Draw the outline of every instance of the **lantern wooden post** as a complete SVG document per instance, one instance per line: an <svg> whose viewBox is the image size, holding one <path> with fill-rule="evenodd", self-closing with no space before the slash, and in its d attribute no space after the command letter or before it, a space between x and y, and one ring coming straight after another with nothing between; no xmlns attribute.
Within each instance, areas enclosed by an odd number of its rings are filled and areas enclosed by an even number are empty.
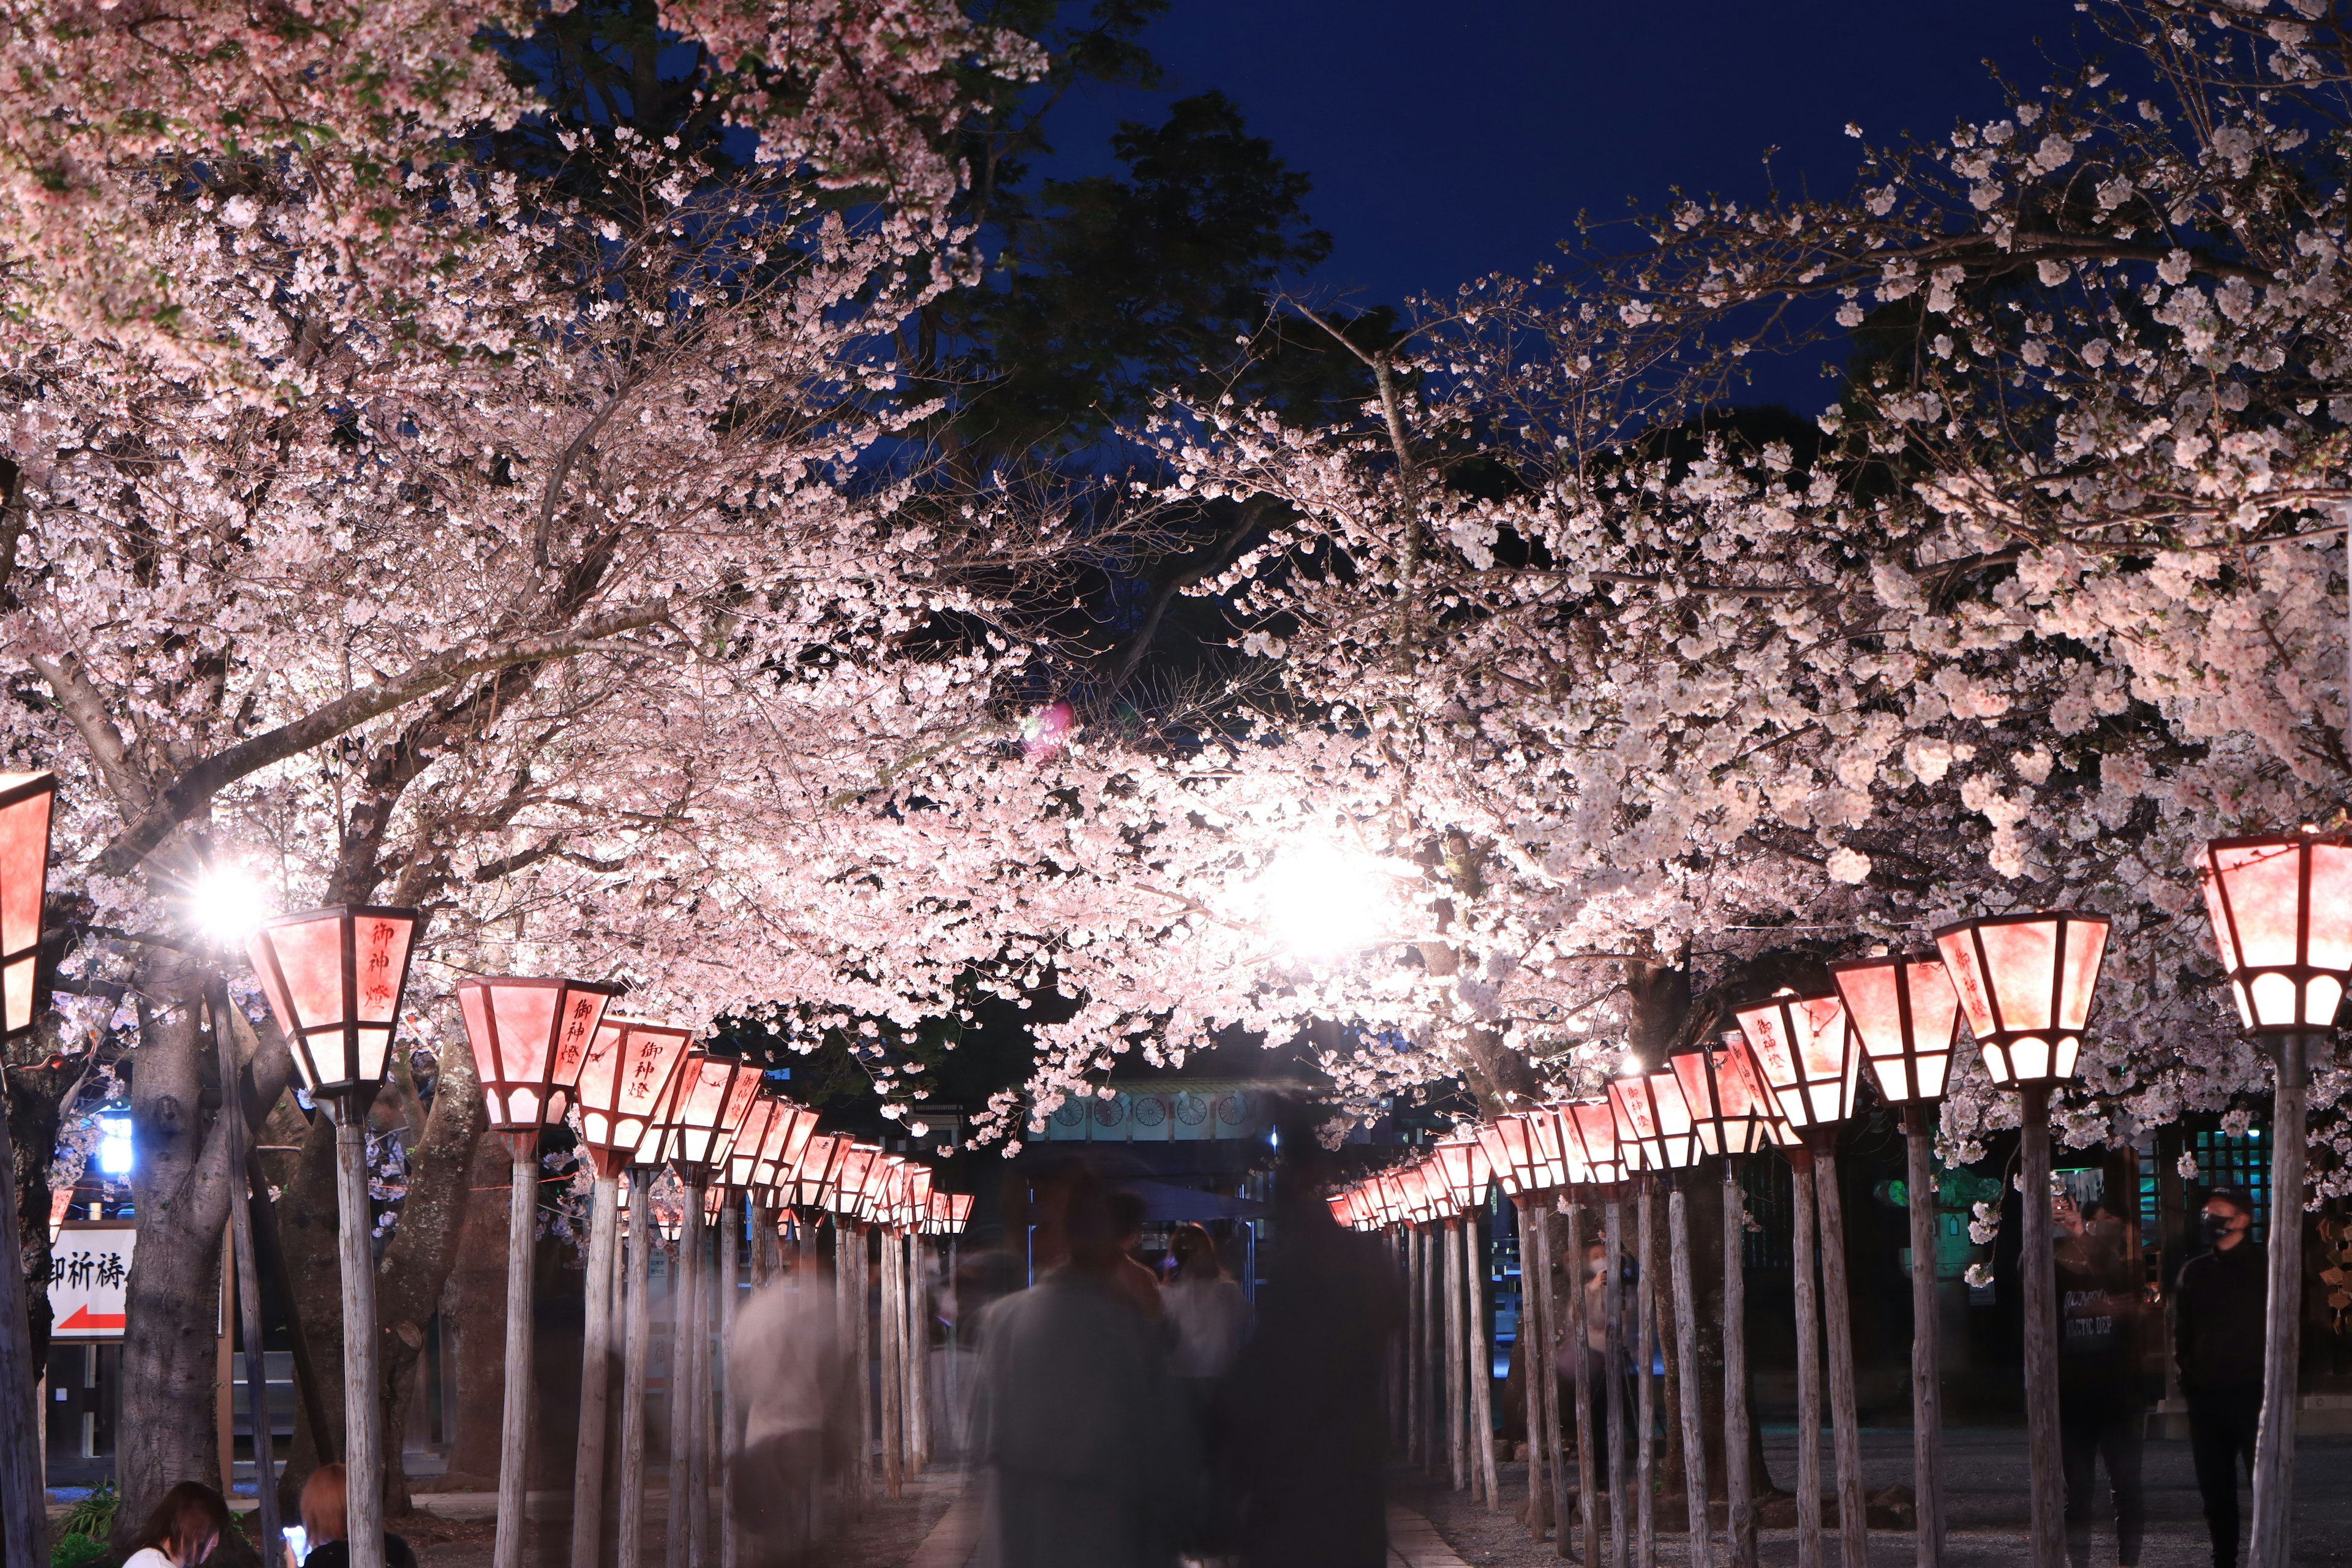
<svg viewBox="0 0 2352 1568"><path fill-rule="evenodd" d="M2073 1078L2110 926L2105 918L2060 910L2016 913L1968 920L1936 931L1936 940L1992 1082L2021 1094L2021 1162L2024 1184L2021 1270L2028 1433L2032 1462L2031 1547L2033 1568L2064 1568L2063 1473L2057 1413L2055 1263L2051 1233L2049 1102L2052 1088Z"/></svg>
<svg viewBox="0 0 2352 1568"><path fill-rule="evenodd" d="M902 1495L904 1469L903 1426L903 1338L899 1321L904 1304L898 1267L899 1253L897 1238L887 1225L877 1226L879 1243L878 1358L883 1481L886 1494L893 1499Z"/></svg>
<svg viewBox="0 0 2352 1568"><path fill-rule="evenodd" d="M1439 1220L1433 1227L1433 1238L1439 1247L1442 1309L1440 1315L1443 1352L1440 1362L1444 1376L1442 1408L1446 1430L1446 1455L1452 1489L1460 1492L1468 1487L1465 1422L1464 1416L1464 1345L1462 1249L1455 1244L1454 1232L1460 1223L1458 1217Z"/></svg>
<svg viewBox="0 0 2352 1568"><path fill-rule="evenodd" d="M1727 1157L1724 1163L1723 1294L1722 1318L1727 1547L1733 1568L1758 1568L1758 1543L1750 1466L1750 1436L1745 1331L1745 1196L1738 1157Z"/></svg>
<svg viewBox="0 0 2352 1568"><path fill-rule="evenodd" d="M1787 1151L1794 1176L1792 1254L1797 1351L1798 1406L1797 1440L1798 1568L1822 1568L1822 1489L1820 1468L1821 1415L1820 1330L1814 1239L1816 1206L1811 1153L1801 1146Z"/></svg>
<svg viewBox="0 0 2352 1568"><path fill-rule="evenodd" d="M1916 1568L1940 1568L1945 1552L1940 1402L1939 1321L1936 1297L1938 1241L1933 1170L1933 1133L1927 1104L1914 1101L1904 1106L1906 1149L1906 1196L1913 1263L1911 1282L1914 1322L1911 1364L1913 1401Z"/></svg>
<svg viewBox="0 0 2352 1568"><path fill-rule="evenodd" d="M1425 1207L1421 1230L1424 1257L1423 1281L1424 1295L1423 1320L1423 1333L1424 1408L1431 1429L1424 1441L1425 1472L1433 1476L1442 1472L1446 1463L1448 1400L1444 1384L1443 1283L1444 1274L1439 1223Z"/></svg>
<svg viewBox="0 0 2352 1568"><path fill-rule="evenodd" d="M2033 1083L2021 1089L2021 1164L2023 1221L2020 1268L2022 1284L2024 1360L2031 1473L2032 1550L2035 1568L2059 1568L2064 1563L2063 1462L2058 1428L2057 1310L2052 1221L2049 1087Z"/></svg>
<svg viewBox="0 0 2352 1568"><path fill-rule="evenodd" d="M644 1529L646 1435L646 1400L651 1357L650 1258L656 1233L652 1220L650 1189L654 1171L647 1165L628 1168L631 1217L626 1258L625 1339L622 1389L622 1427L615 1568L641 1568Z"/></svg>
<svg viewBox="0 0 2352 1568"><path fill-rule="evenodd" d="M669 1368L668 1507L666 1526L665 1568L688 1568L691 1523L696 1508L692 1471L695 1360L694 1346L698 1323L696 1291L700 1268L698 1245L702 1192L698 1178L685 1182L682 1219L676 1245Z"/></svg>
<svg viewBox="0 0 2352 1568"><path fill-rule="evenodd" d="M1654 1303L1657 1265L1654 1256L1654 1176L1644 1175L1635 1179L1637 1234L1635 1247L1638 1286L1634 1293L1636 1395L1635 1429L1636 1561L1646 1565L1655 1562L1655 1485L1654 1473L1655 1380L1652 1373L1656 1353Z"/></svg>
<svg viewBox="0 0 2352 1568"><path fill-rule="evenodd" d="M1426 1262L1420 1227L1408 1222L1403 1227L1408 1257L1406 1420L1406 1457L1408 1463L1420 1463L1425 1452L1427 1422L1424 1397L1423 1274Z"/></svg>
<svg viewBox="0 0 2352 1568"><path fill-rule="evenodd" d="M2292 1552L2291 1513L2301 1325L2304 1178L2307 1155L2308 1078L2311 1053L2326 1049L2352 972L2352 840L2305 827L2296 832L2212 840L2200 857L2200 875L2216 943L2243 1023L2273 1058L2274 1083L2263 1402L2253 1464L2253 1509L2250 1557L2254 1568L2284 1568Z"/></svg>
<svg viewBox="0 0 2352 1568"><path fill-rule="evenodd" d="M1595 1443L1587 1314L1583 1297L1584 1247L1581 1205L1571 1200L1567 1208L1568 1274L1572 1293L1573 1311L1561 1340L1572 1348L1575 1433L1577 1441L1579 1482L1578 1513L1584 1563L1597 1565L1601 1560L1600 1468ZM1555 1439L1554 1497L1559 1502L1556 1544L1558 1556L1567 1558L1569 1532L1564 1498L1565 1472L1557 1468L1558 1445ZM1547 1322L1554 1318L1548 1230L1538 1219L1542 1236Z"/></svg>
<svg viewBox="0 0 2352 1568"><path fill-rule="evenodd" d="M579 1447L575 1458L571 1568L599 1568L612 1338L621 1339L623 1454L618 1467L620 1568L635 1568L642 1547L645 1447L644 1404L651 1342L650 1248L656 1232L650 1211L649 1186L665 1132L659 1124L691 1037L688 1029L602 1015L580 1061L569 1069L580 1138L593 1173ZM626 1184L633 1237L625 1262L620 1254L619 1220ZM611 1319L625 1281L625 1321L616 1329Z"/></svg>
<svg viewBox="0 0 2352 1568"><path fill-rule="evenodd" d="M1685 1458L1689 1568L1712 1568L1712 1556L1708 1507L1708 1482L1701 1407L1696 1311L1690 1257L1688 1215L1684 1191L1678 1179L1669 1191L1670 1265L1677 1356L1682 1370L1679 1379L1679 1413Z"/></svg>
<svg viewBox="0 0 2352 1568"><path fill-rule="evenodd" d="M1826 1133L1814 1154L1814 1177L1819 1217L1823 1320L1827 1333L1829 1386L1843 1562L1867 1563L1867 1522L1861 1473L1858 1421L1853 1381L1850 1301L1843 1235L1842 1197L1833 1152Z"/></svg>
<svg viewBox="0 0 2352 1568"><path fill-rule="evenodd" d="M1485 1255L1485 1237L1478 1232L1484 1222L1484 1201L1464 1226L1465 1308L1470 1319L1470 1418L1475 1452L1475 1474L1490 1512L1499 1512L1499 1491L1492 1405L1492 1355L1485 1289L1488 1273Z"/></svg>
<svg viewBox="0 0 2352 1568"><path fill-rule="evenodd" d="M1623 1331L1622 1274L1622 1200L1618 1186L1611 1184L1605 1207L1603 1281L1606 1394L1610 1432L1610 1529L1612 1563L1629 1563L1629 1510L1632 1500L1629 1413L1625 1407L1625 1376L1626 1349Z"/></svg>
<svg viewBox="0 0 2352 1568"><path fill-rule="evenodd" d="M718 1386L720 1558L722 1568L737 1568L740 1548L735 1515L734 1480L739 1426L736 1391L730 1376L727 1352L731 1341L737 1302L738 1249L744 1237L745 1197L731 1187L723 1204L719 1229L718 1332L714 1371Z"/></svg>
<svg viewBox="0 0 2352 1568"><path fill-rule="evenodd" d="M906 1240L907 1257L908 1345L910 1466L919 1474L929 1465L932 1452L929 1365L930 1316L928 1269L929 1249L920 1226L910 1227Z"/></svg>
<svg viewBox="0 0 2352 1568"><path fill-rule="evenodd" d="M1940 961L1920 962L1884 956L1829 965L1883 1100L1902 1110L1906 1141L1906 1197L1910 1226L1913 1309L1912 1376L1916 1568L1939 1568L1943 1552L1938 1342L1935 1298L1937 1260L1930 1110L1945 1095L1958 1021L1958 999L1947 967Z"/></svg>
<svg viewBox="0 0 2352 1568"><path fill-rule="evenodd" d="M415 910L372 906L331 906L267 921L248 937L248 950L266 996L289 1042L296 1068L313 1096L334 1105L339 1207L338 1243L344 1335L349 1547L352 1568L383 1568L382 1417L377 1373L373 1222L369 1201L365 1121L393 1044L415 944L425 922Z"/></svg>
<svg viewBox="0 0 2352 1568"><path fill-rule="evenodd" d="M508 1241L505 1348L498 1511L492 1568L520 1568L526 1521L534 1268L538 1176L538 1131L503 1132L510 1156L509 1226Z"/></svg>
<svg viewBox="0 0 2352 1568"><path fill-rule="evenodd" d="M1556 1470L1559 1460L1552 1430L1549 1333L1538 1273L1540 1263L1540 1246L1528 1198L1523 1194L1512 1197L1520 1263L1520 1315L1514 1352L1523 1384L1529 1451L1528 1521L1533 1539L1542 1541L1546 1521L1552 1512L1547 1492L1547 1463Z"/></svg>

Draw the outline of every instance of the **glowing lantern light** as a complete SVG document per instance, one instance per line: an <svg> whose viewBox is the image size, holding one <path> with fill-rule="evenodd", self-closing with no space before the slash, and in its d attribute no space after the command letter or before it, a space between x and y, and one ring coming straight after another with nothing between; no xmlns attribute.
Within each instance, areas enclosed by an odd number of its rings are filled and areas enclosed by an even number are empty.
<svg viewBox="0 0 2352 1568"><path fill-rule="evenodd" d="M424 920L415 910L370 906L334 906L284 916L262 923L248 938L248 951L266 995L293 1050L293 1059L305 1086L315 1097L372 1098L383 1079L414 947Z"/></svg>
<svg viewBox="0 0 2352 1568"><path fill-rule="evenodd" d="M579 1068L573 1089L582 1137L601 1176L615 1175L648 1140L692 1037L690 1029L604 1016Z"/></svg>
<svg viewBox="0 0 2352 1568"><path fill-rule="evenodd" d="M559 1121L578 1081L609 1001L619 993L617 986L561 979L508 977L460 980L456 992L493 1131L534 1137L541 1127Z"/></svg>
<svg viewBox="0 0 2352 1568"><path fill-rule="evenodd" d="M2004 1087L2054 1084L2073 1077L2109 931L2108 919L2068 911L2049 911L1979 918L1937 930L1937 941L1992 1081Z"/></svg>
<svg viewBox="0 0 2352 1568"><path fill-rule="evenodd" d="M1573 1163L1580 1169L1580 1181L1605 1187L1625 1181L1633 1152L1620 1142L1614 1108L1608 1095L1602 1095L1568 1102L1558 1109L1558 1123L1566 1138L1573 1139Z"/></svg>
<svg viewBox="0 0 2352 1568"><path fill-rule="evenodd" d="M1719 1047L1701 1047L1669 1057L1670 1068L1678 1077L1702 1153L1739 1158L1763 1151L1785 1126L1775 1100L1757 1079L1735 1032Z"/></svg>
<svg viewBox="0 0 2352 1568"><path fill-rule="evenodd" d="M815 1133L809 1138L793 1171L789 1184L779 1184L788 1194L788 1205L812 1210L830 1207L830 1189L835 1166L850 1141L844 1135Z"/></svg>
<svg viewBox="0 0 2352 1568"><path fill-rule="evenodd" d="M714 1164L723 1160L736 1128L740 1126L761 1084L762 1073L739 1058L721 1058L697 1051L685 1058L674 1084L663 1120L667 1134L663 1153L684 1179L698 1182Z"/></svg>
<svg viewBox="0 0 2352 1568"><path fill-rule="evenodd" d="M1828 966L1881 1097L1896 1105L1943 1100L1958 1027L1959 1004L1948 967L1942 962L1888 957L1833 963Z"/></svg>
<svg viewBox="0 0 2352 1568"><path fill-rule="evenodd" d="M2200 879L2222 963L2245 1026L2257 1034L2313 1033L2331 1030L2352 970L2352 841L2305 832L2211 840L2199 858Z"/></svg>
<svg viewBox="0 0 2352 1568"><path fill-rule="evenodd" d="M47 874L48 868L56 776L50 772L0 774L0 1037L14 1037L30 1029L34 1021Z"/></svg>
<svg viewBox="0 0 2352 1568"><path fill-rule="evenodd" d="M1459 1134L1435 1143L1433 1151L1441 1178L1454 1207L1465 1211L1482 1205L1492 1175L1486 1154L1474 1135Z"/></svg>
<svg viewBox="0 0 2352 1568"><path fill-rule="evenodd" d="M1853 1114L1858 1094L1861 1058L1840 998L1832 992L1803 995L1784 987L1767 1001L1735 1009L1753 1073L1776 1100L1782 1120L1800 1135L1840 1123Z"/></svg>

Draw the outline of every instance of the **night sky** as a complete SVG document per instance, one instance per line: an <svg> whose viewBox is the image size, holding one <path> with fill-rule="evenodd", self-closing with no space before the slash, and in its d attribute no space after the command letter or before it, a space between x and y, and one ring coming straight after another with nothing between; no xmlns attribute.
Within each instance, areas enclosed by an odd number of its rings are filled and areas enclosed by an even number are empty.
<svg viewBox="0 0 2352 1568"><path fill-rule="evenodd" d="M1288 163L1312 175L1311 216L1335 238L1334 256L1316 282L1371 304L1452 288L1486 271L1521 272L1550 258L1582 208L1597 218L1622 216L1628 195L1654 207L1673 186L1748 198L1766 190L1763 150L1777 145L1772 172L1781 185L1842 194L1851 184L1858 145L1843 132L1852 120L1880 142L1906 130L1941 140L1959 116L1987 118L2003 102L1985 59L2021 86L2039 87L2053 74L2050 60L2074 61L2080 16L2067 0L1922 4L1922 0L1813 0L1807 4L1594 5L1583 0L1179 0L1146 37L1168 79L1157 93L1095 91L1057 111L1055 175L1109 169L1105 140L1119 119L1159 120L1169 100L1213 88L1224 91ZM1815 373L1788 367L1767 381L1766 393L1817 408L1827 395Z"/></svg>

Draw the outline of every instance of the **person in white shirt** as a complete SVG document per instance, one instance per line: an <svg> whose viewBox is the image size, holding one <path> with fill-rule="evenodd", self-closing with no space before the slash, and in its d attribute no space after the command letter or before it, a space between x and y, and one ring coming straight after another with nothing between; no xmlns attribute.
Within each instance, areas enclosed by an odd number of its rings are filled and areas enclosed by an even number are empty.
<svg viewBox="0 0 2352 1568"><path fill-rule="evenodd" d="M845 1358L832 1277L813 1253L804 1253L795 1268L750 1298L736 1317L728 1352L728 1374L740 1402L745 1427L737 1454L733 1493L738 1523L756 1542L750 1561L765 1564L802 1563L821 1544L830 1526L829 1489L847 1476L856 1438L855 1371Z"/></svg>

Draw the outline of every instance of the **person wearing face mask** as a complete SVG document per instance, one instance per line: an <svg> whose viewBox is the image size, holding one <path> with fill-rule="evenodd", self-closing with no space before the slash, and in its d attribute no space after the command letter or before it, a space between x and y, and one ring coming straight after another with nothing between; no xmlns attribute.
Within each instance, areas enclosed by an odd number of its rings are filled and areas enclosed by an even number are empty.
<svg viewBox="0 0 2352 1568"><path fill-rule="evenodd" d="M2267 1251L2250 1237L2254 1206L2245 1192L2219 1186L2209 1194L2201 1213L2202 1231L2210 1249L2183 1266L2174 1294L2174 1348L2188 1410L2192 1463L2210 1532L2216 1568L2235 1568L2238 1555L2238 1471L2251 1469L2261 1411L2267 1284Z"/></svg>

